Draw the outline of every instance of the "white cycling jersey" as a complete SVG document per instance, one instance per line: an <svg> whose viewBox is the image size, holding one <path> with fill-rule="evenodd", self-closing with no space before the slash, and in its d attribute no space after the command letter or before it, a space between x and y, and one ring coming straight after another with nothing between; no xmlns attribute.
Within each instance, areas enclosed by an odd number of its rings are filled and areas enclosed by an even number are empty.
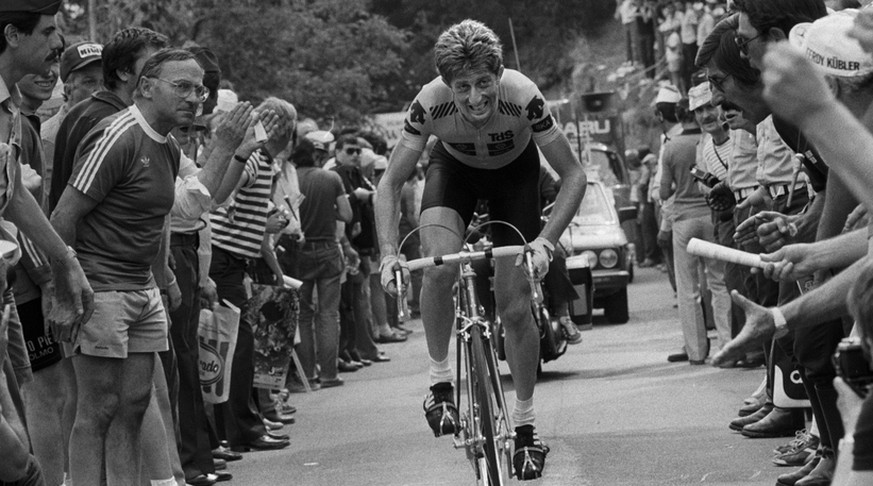
<svg viewBox="0 0 873 486"><path fill-rule="evenodd" d="M514 160L525 150L532 136L540 147L559 137L560 132L546 104L545 99L535 84L520 72L505 68L498 91L498 108L481 128L476 127L464 118L455 104L453 91L438 77L423 87L408 110L399 144L419 152L424 149L429 135L433 135L442 141L449 153L461 162L474 168L495 169L505 166Z"/></svg>

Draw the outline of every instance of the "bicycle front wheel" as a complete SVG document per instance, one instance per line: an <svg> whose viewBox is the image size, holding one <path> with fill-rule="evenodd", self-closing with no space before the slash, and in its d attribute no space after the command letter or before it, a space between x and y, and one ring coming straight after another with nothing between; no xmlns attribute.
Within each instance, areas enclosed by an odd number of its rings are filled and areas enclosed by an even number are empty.
<svg viewBox="0 0 873 486"><path fill-rule="evenodd" d="M492 371L487 362L485 345L490 345L483 339L480 326L471 326L471 349L474 386L478 407L478 422L483 441L483 456L479 461L479 471L481 483L488 486L503 486L509 484L509 454L506 454L507 440L506 433L500 425L503 421L501 415L505 412L502 407L502 400L497 401L492 378L499 379L499 376L490 376Z"/></svg>

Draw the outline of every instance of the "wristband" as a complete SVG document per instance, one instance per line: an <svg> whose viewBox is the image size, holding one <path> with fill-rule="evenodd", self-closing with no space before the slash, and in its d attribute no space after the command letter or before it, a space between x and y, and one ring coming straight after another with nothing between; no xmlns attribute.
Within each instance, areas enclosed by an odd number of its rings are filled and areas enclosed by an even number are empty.
<svg viewBox="0 0 873 486"><path fill-rule="evenodd" d="M248 160L248 159L241 156L237 154L234 154L233 159L238 162L244 164L246 164Z"/></svg>
<svg viewBox="0 0 873 486"><path fill-rule="evenodd" d="M788 334L789 329L788 328L786 319L779 307L774 307L770 309L774 320L775 328L774 338L778 339L783 337Z"/></svg>

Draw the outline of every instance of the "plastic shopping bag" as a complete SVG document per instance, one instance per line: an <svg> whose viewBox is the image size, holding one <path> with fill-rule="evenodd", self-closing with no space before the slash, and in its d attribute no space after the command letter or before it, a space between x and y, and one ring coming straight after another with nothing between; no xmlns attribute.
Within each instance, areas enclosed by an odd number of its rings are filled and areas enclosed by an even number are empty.
<svg viewBox="0 0 873 486"><path fill-rule="evenodd" d="M199 372L204 402L215 404L226 402L229 397L229 391L231 379L231 367L237 339L240 315L240 310L225 300L213 310L203 308L200 312L198 333L199 337Z"/></svg>
<svg viewBox="0 0 873 486"><path fill-rule="evenodd" d="M255 367L254 386L259 388L274 389L284 388L293 352L299 314L298 292L292 288L252 283L252 296L247 305L247 320L252 323L254 338L254 363Z"/></svg>

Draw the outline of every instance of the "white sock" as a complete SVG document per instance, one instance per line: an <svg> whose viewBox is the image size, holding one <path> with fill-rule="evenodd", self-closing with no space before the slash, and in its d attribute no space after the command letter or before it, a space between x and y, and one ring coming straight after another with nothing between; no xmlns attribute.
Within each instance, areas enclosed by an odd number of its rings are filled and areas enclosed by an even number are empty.
<svg viewBox="0 0 873 486"><path fill-rule="evenodd" d="M820 437L820 433L814 415L811 422L811 425L808 430L810 434L816 437Z"/></svg>
<svg viewBox="0 0 873 486"><path fill-rule="evenodd" d="M153 486L177 486L177 484L175 478L171 477L170 478L162 480L150 480L150 485Z"/></svg>
<svg viewBox="0 0 873 486"><path fill-rule="evenodd" d="M437 361L430 357L430 366L429 373L432 386L433 385L442 382L453 382L454 374L449 361L449 357L447 356L443 360Z"/></svg>
<svg viewBox="0 0 873 486"><path fill-rule="evenodd" d="M512 413L512 417L515 427L526 425L533 425L535 421L535 413L533 403L533 397L526 400L520 400L516 397L515 405Z"/></svg>

